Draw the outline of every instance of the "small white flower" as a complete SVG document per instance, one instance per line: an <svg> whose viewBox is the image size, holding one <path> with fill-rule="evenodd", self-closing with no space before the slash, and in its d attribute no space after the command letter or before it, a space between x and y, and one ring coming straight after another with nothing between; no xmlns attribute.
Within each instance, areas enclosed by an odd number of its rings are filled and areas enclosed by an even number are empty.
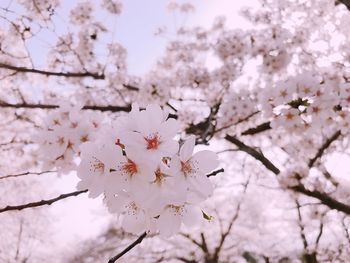
<svg viewBox="0 0 350 263"><path fill-rule="evenodd" d="M209 151L200 151L192 155L195 144L195 136L190 136L185 142L181 148L178 156L174 156L171 161L170 165L171 171L173 175L180 174L179 179L181 181L187 185L190 192L188 197L188 201L197 203L204 200L213 193L213 189L212 185L206 174L215 169L218 165L217 155L213 152Z"/></svg>
<svg viewBox="0 0 350 263"><path fill-rule="evenodd" d="M201 218L202 214L201 210L197 207L192 205L186 204L181 205L167 205L162 212L159 217L156 223L159 230L160 235L164 237L168 237L174 234L178 233L182 222L187 226L192 227L198 223Z"/></svg>

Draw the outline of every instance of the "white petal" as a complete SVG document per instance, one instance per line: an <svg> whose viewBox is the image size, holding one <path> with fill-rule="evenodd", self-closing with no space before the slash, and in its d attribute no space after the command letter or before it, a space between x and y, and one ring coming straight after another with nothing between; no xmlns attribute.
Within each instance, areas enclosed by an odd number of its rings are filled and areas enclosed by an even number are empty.
<svg viewBox="0 0 350 263"><path fill-rule="evenodd" d="M197 162L199 170L203 172L204 173L208 173L214 170L219 164L216 153L215 153L211 151L205 150L206 151L202 151L195 153L191 159L191 161L196 162Z"/></svg>
<svg viewBox="0 0 350 263"><path fill-rule="evenodd" d="M177 142L173 140L169 140L164 142L159 145L159 149L163 154L162 158L163 157L171 157L178 152L179 146L178 142Z"/></svg>
<svg viewBox="0 0 350 263"><path fill-rule="evenodd" d="M181 226L181 216L173 213L172 209L167 208L160 216L158 219L157 225L161 236L164 237L169 237L179 231Z"/></svg>
<svg viewBox="0 0 350 263"><path fill-rule="evenodd" d="M196 136L192 135L188 137L182 146L179 153L180 159L184 162L185 162L191 158L195 144L195 137Z"/></svg>
<svg viewBox="0 0 350 263"><path fill-rule="evenodd" d="M172 118L171 118L166 121L167 122L162 123L160 127L159 128L159 135L160 135L162 140L166 140L174 138L174 137L178 132L180 130L180 126L178 121Z"/></svg>
<svg viewBox="0 0 350 263"><path fill-rule="evenodd" d="M209 197L213 192L213 186L210 180L203 174L198 174L194 177L189 178L189 185L188 202L195 204L199 203L203 201Z"/></svg>
<svg viewBox="0 0 350 263"><path fill-rule="evenodd" d="M125 207L125 205L131 201L127 196L123 195L120 195L111 197L105 199L105 202L108 208L109 212L114 213L121 213Z"/></svg>
<svg viewBox="0 0 350 263"><path fill-rule="evenodd" d="M200 222L202 215L202 213L198 206L186 205L184 209L185 209L183 215L183 223L187 226L192 227L198 224L198 222Z"/></svg>
<svg viewBox="0 0 350 263"><path fill-rule="evenodd" d="M174 155L171 159L169 166L170 166L169 172L172 176L177 177L180 175L181 175L181 162L180 158L176 155Z"/></svg>
<svg viewBox="0 0 350 263"><path fill-rule="evenodd" d="M123 219L122 224L122 226L126 231L134 234L138 234L146 230L147 226L147 219L144 212L145 211L139 210L135 213L133 213L131 212L126 214Z"/></svg>

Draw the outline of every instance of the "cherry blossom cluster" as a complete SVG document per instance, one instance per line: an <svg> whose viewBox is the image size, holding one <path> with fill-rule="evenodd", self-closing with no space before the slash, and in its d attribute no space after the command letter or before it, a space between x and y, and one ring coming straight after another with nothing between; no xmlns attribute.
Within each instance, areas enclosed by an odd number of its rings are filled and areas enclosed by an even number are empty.
<svg viewBox="0 0 350 263"><path fill-rule="evenodd" d="M78 189L88 189L90 197L94 198L100 195L104 195L104 200L110 212L114 212L123 216L122 225L125 230L134 233L145 231L157 232L166 237L178 232L182 223L188 226L194 225L200 218L202 214L199 204L210 196L213 191L212 184L206 175L218 166L218 161L215 153L207 150L194 153L195 137L191 136L184 141L181 147L179 142L174 139L179 129L179 124L174 118L168 118L168 113L164 111L157 105L148 105L144 111L134 104L131 111L128 115L119 117L111 128L105 129L95 142L88 142L81 145L81 160L77 174L81 181L77 184Z"/></svg>
<svg viewBox="0 0 350 263"><path fill-rule="evenodd" d="M49 114L44 122L46 126L36 135L36 139L40 146L39 151L40 159L47 168L56 167L61 172L69 171L77 167L74 161L75 157L81 153L79 148L82 143L93 140L95 132L100 128L101 122L101 116L95 112L81 112L81 106L73 106L67 103L63 103L58 109Z"/></svg>
<svg viewBox="0 0 350 263"><path fill-rule="evenodd" d="M326 127L330 125L335 125L342 130L343 133L347 133L349 125L349 116L350 94L349 83L340 84L322 79L316 75L306 72L275 84L273 88L265 93L262 104L263 111L268 115L273 116L271 127L283 127L288 129L293 132L297 132L312 128L317 129L321 127Z"/></svg>

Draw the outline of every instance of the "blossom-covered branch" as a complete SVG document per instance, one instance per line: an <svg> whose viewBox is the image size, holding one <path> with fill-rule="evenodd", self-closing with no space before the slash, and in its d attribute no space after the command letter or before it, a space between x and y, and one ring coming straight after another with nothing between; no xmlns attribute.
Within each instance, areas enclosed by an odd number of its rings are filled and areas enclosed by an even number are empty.
<svg viewBox="0 0 350 263"><path fill-rule="evenodd" d="M31 208L38 207L46 205L50 205L60 200L62 200L72 196L76 196L87 192L89 190L83 190L79 191L75 191L70 193L62 194L57 197L51 199L43 200L35 202L31 202L26 204L20 205L8 206L1 208L0 209L0 213L7 212L7 211L20 210Z"/></svg>

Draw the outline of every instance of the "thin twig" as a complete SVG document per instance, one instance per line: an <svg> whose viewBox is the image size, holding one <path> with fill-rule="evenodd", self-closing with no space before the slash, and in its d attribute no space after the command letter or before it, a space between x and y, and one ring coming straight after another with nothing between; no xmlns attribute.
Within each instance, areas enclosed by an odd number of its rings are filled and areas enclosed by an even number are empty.
<svg viewBox="0 0 350 263"><path fill-rule="evenodd" d="M251 147L243 143L243 142L239 140L235 137L234 136L226 135L225 138L228 141L234 144L238 147L238 149L247 153L253 157L261 162L262 164L276 175L280 173L280 170L265 157L262 153Z"/></svg>
<svg viewBox="0 0 350 263"><path fill-rule="evenodd" d="M333 142L338 139L341 134L341 132L339 129L338 131L334 133L331 137L327 139L321 147L313 158L309 160L308 166L311 168L319 158L321 158L324 152L331 144Z"/></svg>
<svg viewBox="0 0 350 263"><path fill-rule="evenodd" d="M19 177L29 175L39 175L47 173L54 173L58 171L43 171L41 172L27 172L16 174L12 174L0 177L0 181L1 179L12 178Z"/></svg>
<svg viewBox="0 0 350 263"><path fill-rule="evenodd" d="M219 173L220 173L224 172L224 168L220 168L220 169L214 171L206 175L208 177L215 176Z"/></svg>
<svg viewBox="0 0 350 263"><path fill-rule="evenodd" d="M252 135L266 131L271 129L270 122L266 122L261 124L256 127L252 128L250 128L242 132L241 135Z"/></svg>
<svg viewBox="0 0 350 263"><path fill-rule="evenodd" d="M0 68L2 68L19 72L26 73L31 73L44 75L49 76L55 76L73 78L91 77L95 79L105 79L105 75L100 73L84 72L58 72L43 70L18 66L11 65L2 63L0 63Z"/></svg>
<svg viewBox="0 0 350 263"><path fill-rule="evenodd" d="M19 103L13 104L0 101L0 107L5 108L17 108L38 109L55 109L59 107L58 105L48 104L39 104ZM87 110L96 110L104 112L104 111L119 112L119 111L128 112L131 110L131 105L120 106L106 105L108 106L88 105L82 108L82 109Z"/></svg>
<svg viewBox="0 0 350 263"><path fill-rule="evenodd" d="M0 213L9 211L18 210L22 210L24 209L38 207L46 205L50 205L60 200L73 196L77 196L83 193L85 193L89 190L86 189L86 190L77 191L65 194L62 194L59 196L51 199L38 201L37 202L33 202L21 205L9 206L3 207L5 208L0 208Z"/></svg>
<svg viewBox="0 0 350 263"><path fill-rule="evenodd" d="M108 263L114 263L114 262L125 254L133 248L138 244L142 242L142 240L146 237L147 233L145 231L144 233L137 238L137 239L121 252L115 256L110 259L109 259Z"/></svg>
<svg viewBox="0 0 350 263"><path fill-rule="evenodd" d="M304 185L300 184L294 186L290 186L289 189L317 199L321 201L321 203L329 207L329 208L337 210L349 215L350 215L350 206L338 201L325 193L315 190L310 190L306 189ZM238 149L245 152L261 162L267 169L271 171L276 175L280 174L280 170L269 160L262 153L247 145L242 142L235 137L228 135L226 135L225 139L236 145ZM321 152L320 157L324 151L328 146L323 148L325 149L319 151ZM334 136L337 134L333 135Z"/></svg>

